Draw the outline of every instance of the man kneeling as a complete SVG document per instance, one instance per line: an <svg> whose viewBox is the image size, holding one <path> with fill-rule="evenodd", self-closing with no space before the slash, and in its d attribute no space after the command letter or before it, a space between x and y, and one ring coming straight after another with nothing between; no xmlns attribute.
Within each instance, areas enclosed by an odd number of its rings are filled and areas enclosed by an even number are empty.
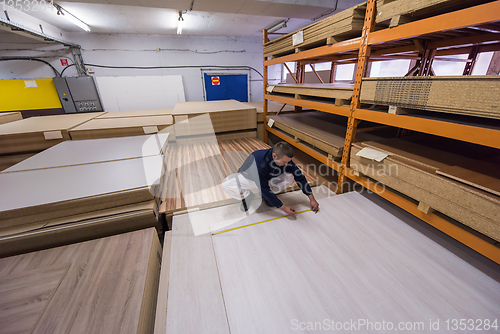
<svg viewBox="0 0 500 334"><path fill-rule="evenodd" d="M285 213L294 216L295 212L294 207L285 205L277 198L276 194L286 189L295 181L302 191L309 199L311 209L316 213L319 209L319 204L315 199L310 186L302 172L295 164L292 160L293 156L293 149L291 145L283 141L275 144L273 148L262 150L258 150L249 155L249 156L235 174L229 175L222 183L222 188L227 195L235 199L242 200L241 207L242 211L247 211L253 198L252 189L258 189L257 184L260 184L260 191L266 205L282 209Z"/></svg>

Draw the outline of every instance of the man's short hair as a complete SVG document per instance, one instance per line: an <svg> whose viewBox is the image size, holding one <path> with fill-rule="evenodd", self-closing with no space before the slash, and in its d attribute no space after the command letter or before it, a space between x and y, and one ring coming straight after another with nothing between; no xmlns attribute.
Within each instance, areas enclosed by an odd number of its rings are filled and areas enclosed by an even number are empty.
<svg viewBox="0 0 500 334"><path fill-rule="evenodd" d="M276 143L273 148L273 153L276 153L277 157L281 158L286 155L289 158L293 158L294 153L293 148L290 144L284 141L283 141Z"/></svg>

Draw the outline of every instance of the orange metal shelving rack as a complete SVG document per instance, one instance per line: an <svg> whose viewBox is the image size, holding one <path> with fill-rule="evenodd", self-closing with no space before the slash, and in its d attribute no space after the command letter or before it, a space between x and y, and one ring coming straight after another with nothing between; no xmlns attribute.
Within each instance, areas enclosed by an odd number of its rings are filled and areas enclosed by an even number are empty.
<svg viewBox="0 0 500 334"><path fill-rule="evenodd" d="M362 79L365 75L366 65L371 55L373 60L382 60L387 54L394 57L417 56L424 51L416 39L423 36L428 40L427 49L434 49L434 56L441 56L470 53L476 44L481 52L500 50L500 34L491 32L488 25L495 24L500 30L500 0L408 23L395 27L374 31L375 0L368 0L362 36L331 45L323 46L272 59L263 58L264 74L264 120L267 120L268 100L270 100L348 117L348 129L346 135L343 155L340 163L334 161L303 144L294 140L264 123L264 141L268 141L268 133L272 133L321 162L336 170L339 174L339 185L343 184L345 179L349 178L417 217L497 263L500 264L500 248L480 237L465 230L433 213L425 213L419 210L417 204L387 189L379 189L376 183L360 175L349 168L349 158L351 145L355 137L357 124L362 120L468 142L500 149L500 129L487 128L474 125L462 124L438 120L391 114L361 108L359 97ZM350 107L273 95L267 93L268 66L289 62L299 62L303 67L305 64L338 60L351 60L357 63L353 95ZM476 27L478 34L463 34L463 28ZM267 30L263 31L263 43L269 42ZM342 192L342 187L338 186L338 192Z"/></svg>

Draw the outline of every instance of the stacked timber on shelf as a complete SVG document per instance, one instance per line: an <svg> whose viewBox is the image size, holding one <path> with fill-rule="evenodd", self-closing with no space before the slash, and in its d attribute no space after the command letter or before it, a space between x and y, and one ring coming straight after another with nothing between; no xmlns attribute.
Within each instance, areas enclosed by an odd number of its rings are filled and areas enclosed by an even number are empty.
<svg viewBox="0 0 500 334"><path fill-rule="evenodd" d="M131 136L137 136L157 133L160 131L163 133L171 133L169 140L173 140L175 137L173 130L173 119L171 115L166 114L164 115L148 116L126 117L96 118L70 130L71 139L75 140L86 139L105 138Z"/></svg>
<svg viewBox="0 0 500 334"><path fill-rule="evenodd" d="M256 108L257 114L257 139L264 141L264 127L263 106L263 102L247 102L246 104ZM292 105L285 105L282 103L270 100L268 100L268 115L275 115L279 113L285 114L286 113L294 112L295 107Z"/></svg>
<svg viewBox="0 0 500 334"><path fill-rule="evenodd" d="M341 106L349 103L352 96L354 84L345 83L334 83L316 84L305 83L301 84L282 84L274 86L269 86L268 91L273 94L293 95L289 97L298 99L319 97L320 98L324 98L335 99L335 105Z"/></svg>
<svg viewBox="0 0 500 334"><path fill-rule="evenodd" d="M70 139L69 130L104 113L86 113L84 114L58 115L54 116L33 117L3 124L0 125L0 171L41 151L59 143Z"/></svg>
<svg viewBox="0 0 500 334"><path fill-rule="evenodd" d="M97 117L97 119L108 118L120 118L137 117L156 116L160 116L171 115L173 110L172 108L168 108L164 109L141 110L125 111L120 111L108 112L105 114Z"/></svg>
<svg viewBox="0 0 500 334"><path fill-rule="evenodd" d="M296 142L303 142L330 155L330 159L340 158L342 155L347 127L347 120L345 117L317 111L304 112L281 115L267 116L271 121L270 126L278 129L283 132ZM357 134L357 139L361 141L381 139L377 135L361 132Z"/></svg>
<svg viewBox="0 0 500 334"><path fill-rule="evenodd" d="M215 133L220 139L234 139L246 137L256 137L257 122L256 115L256 108L234 100L225 100L221 101L180 102L173 108L173 115L175 123L175 127L176 137L186 137L200 135L210 135Z"/></svg>
<svg viewBox="0 0 500 334"><path fill-rule="evenodd" d="M500 77L496 74L486 76L459 76L445 77L427 76L411 77L369 78L363 79L361 94L361 102L382 105L394 106L402 108L418 109L432 111L481 117L500 119L500 105L497 100L500 95Z"/></svg>
<svg viewBox="0 0 500 334"><path fill-rule="evenodd" d="M389 25L391 27L412 21L461 9L488 2L492 0L417 0L377 0L376 7L377 13L375 17L375 22L380 23L385 22L390 20Z"/></svg>
<svg viewBox="0 0 500 334"><path fill-rule="evenodd" d="M482 161L475 160L401 139L391 139L386 141L354 143L351 150L351 168L419 202L419 209L426 213L435 210L495 240L500 241L500 181L499 165ZM360 151L366 147L389 155L384 159L378 162L369 158Z"/></svg>
<svg viewBox="0 0 500 334"><path fill-rule="evenodd" d="M333 44L341 40L360 36L363 27L366 8L366 3L361 4L353 7L314 23L301 29L266 43L263 46L263 51L264 57L275 56L280 56L292 53L306 49L328 44ZM292 37L297 34L303 34L303 42L294 45L294 37Z"/></svg>
<svg viewBox="0 0 500 334"><path fill-rule="evenodd" d="M26 254L0 259L0 320L2 333L152 333L153 329L161 261L161 247L155 229L150 228L138 231Z"/></svg>
<svg viewBox="0 0 500 334"><path fill-rule="evenodd" d="M10 123L11 122L24 119L23 118L22 115L20 112L0 112L0 124Z"/></svg>
<svg viewBox="0 0 500 334"><path fill-rule="evenodd" d="M2 189L2 200L0 204L0 257L66 244L158 225L154 195L161 190L161 175L168 134L155 135L75 141L66 141L32 157L0 173L0 185Z"/></svg>

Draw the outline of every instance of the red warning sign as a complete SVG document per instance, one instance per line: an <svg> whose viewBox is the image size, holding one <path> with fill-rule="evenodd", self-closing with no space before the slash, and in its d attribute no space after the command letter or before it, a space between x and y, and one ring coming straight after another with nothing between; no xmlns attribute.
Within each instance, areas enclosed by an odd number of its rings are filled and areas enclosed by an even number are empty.
<svg viewBox="0 0 500 334"><path fill-rule="evenodd" d="M214 76L210 79L212 80L212 85L220 85L220 78L218 76Z"/></svg>
<svg viewBox="0 0 500 334"><path fill-rule="evenodd" d="M68 59L60 59L62 67L63 66L68 66Z"/></svg>

